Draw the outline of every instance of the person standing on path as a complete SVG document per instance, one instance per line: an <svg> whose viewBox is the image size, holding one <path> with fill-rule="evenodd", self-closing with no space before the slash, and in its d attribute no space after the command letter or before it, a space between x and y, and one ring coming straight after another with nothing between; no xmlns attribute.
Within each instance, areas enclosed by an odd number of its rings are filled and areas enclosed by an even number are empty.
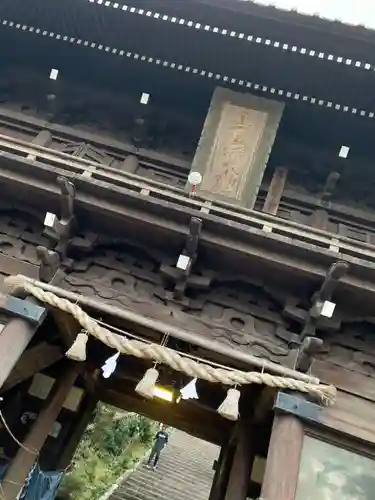
<svg viewBox="0 0 375 500"><path fill-rule="evenodd" d="M160 430L156 433L155 437L155 441L148 460L147 463L147 467L150 468L152 467L154 471L155 470L160 457L161 452L168 443L168 434L166 431L166 427L163 423Z"/></svg>

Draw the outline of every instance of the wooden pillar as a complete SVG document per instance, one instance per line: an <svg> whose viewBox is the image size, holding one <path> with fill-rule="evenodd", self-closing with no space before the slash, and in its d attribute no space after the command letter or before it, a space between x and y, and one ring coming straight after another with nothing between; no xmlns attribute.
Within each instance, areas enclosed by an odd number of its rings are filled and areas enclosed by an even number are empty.
<svg viewBox="0 0 375 500"><path fill-rule="evenodd" d="M268 453L263 483L261 493L261 498L265 500L294 500L298 481L299 467L304 435L304 429L301 421L295 415L275 415Z"/></svg>
<svg viewBox="0 0 375 500"><path fill-rule="evenodd" d="M232 456L230 443L229 442L221 447L220 454L216 464L216 468L214 477L209 497L209 500L221 500L224 498L225 488L229 472L230 461Z"/></svg>
<svg viewBox="0 0 375 500"><path fill-rule="evenodd" d="M324 230L327 230L329 219L328 213L325 209L321 208L323 209L318 209L313 212L311 216L311 223L313 227Z"/></svg>
<svg viewBox="0 0 375 500"><path fill-rule="evenodd" d="M274 172L268 191L266 199L263 207L263 211L270 214L275 215L277 214L284 190L288 172L288 169L283 167L277 167Z"/></svg>
<svg viewBox="0 0 375 500"><path fill-rule="evenodd" d="M0 373L0 390L13 369L40 325L44 320L46 313L45 308L41 307L35 299L31 298L24 300L7 295L0 297L0 305L2 310L11 312L17 316L11 319L3 328L0 333L0 354L1 358Z"/></svg>
<svg viewBox="0 0 375 500"><path fill-rule="evenodd" d="M97 403L97 399L87 393L84 399L76 417L73 421L71 431L66 441L63 445L63 449L56 466L57 469L66 469L70 464L79 443L88 424L93 418Z"/></svg>
<svg viewBox="0 0 375 500"><path fill-rule="evenodd" d="M69 363L68 368L64 371L56 382L44 406L35 423L28 434L11 463L1 483L2 488L0 493L8 500L16 500L17 496L21 490L35 461L43 446L58 416L69 393L72 388L83 365L78 363Z"/></svg>
<svg viewBox="0 0 375 500"><path fill-rule="evenodd" d="M50 131L46 130L41 130L37 135L31 142L31 144L36 145L47 147L52 141L52 135ZM37 157L36 155L29 154L26 159L30 160L35 161Z"/></svg>
<svg viewBox="0 0 375 500"><path fill-rule="evenodd" d="M237 440L233 458L229 474L229 478L224 499L227 500L246 500L251 473L252 459L252 451L250 429L250 425L246 425L245 421L239 421L237 429Z"/></svg>
<svg viewBox="0 0 375 500"><path fill-rule="evenodd" d="M128 155L124 160L120 166L120 169L128 173L135 173L138 167L138 159L137 157L133 155Z"/></svg>

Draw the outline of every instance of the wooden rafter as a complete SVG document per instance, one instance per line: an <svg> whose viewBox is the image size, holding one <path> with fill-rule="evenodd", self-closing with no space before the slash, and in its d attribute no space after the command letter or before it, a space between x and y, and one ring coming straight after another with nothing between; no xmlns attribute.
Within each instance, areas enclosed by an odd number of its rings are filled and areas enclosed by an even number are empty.
<svg viewBox="0 0 375 500"><path fill-rule="evenodd" d="M8 378L1 389L0 393L7 391L15 386L47 368L63 358L63 353L59 347L51 345L46 342L41 342L41 343L25 351L19 360Z"/></svg>

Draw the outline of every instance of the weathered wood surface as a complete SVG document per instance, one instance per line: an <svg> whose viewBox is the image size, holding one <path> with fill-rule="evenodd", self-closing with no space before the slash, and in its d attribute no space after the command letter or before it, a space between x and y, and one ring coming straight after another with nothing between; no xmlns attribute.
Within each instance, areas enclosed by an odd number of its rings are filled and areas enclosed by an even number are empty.
<svg viewBox="0 0 375 500"><path fill-rule="evenodd" d="M340 222L337 226L337 223L328 223L327 230L338 233L342 232L342 236L350 236L347 240L342 240L340 235L340 244L336 245L333 241L329 242L324 242L322 238L316 233L309 231L305 231L303 235L301 231L302 227L293 226L293 229L291 229L291 234L294 238L301 239L309 240L319 247L324 248L336 247L337 246L340 250L345 252L345 243L349 243L353 241L353 237L360 244L372 243L371 235L371 231L362 235L363 231L356 229L355 227L351 228L350 224L348 225L343 218L343 222ZM310 216L301 215L302 219L298 219L298 211L292 212L296 215L291 216L286 213L281 202L280 207L279 215L288 218L296 216L299 221L304 223L308 225L313 222ZM100 181L103 180L109 181L110 180L118 182L120 178L115 179L116 176L113 171L114 170L116 172L116 169L113 169L111 175L108 174L103 177L102 173L100 177ZM229 213L222 209L211 210L211 215L215 215L227 217L229 216ZM248 214L241 216L238 213L235 218L236 222L241 222L245 223L250 220ZM277 235L285 233L285 228L279 227L273 227L273 233ZM348 249L349 254L352 254L355 250L355 246L352 247L354 248ZM366 252L366 248L363 246L361 256L364 256ZM371 260L371 253L367 252L366 257ZM264 233L262 231L257 235L260 236L265 237ZM90 177L85 178L87 171L82 174L87 181ZM174 196L170 199L176 201L178 197ZM268 239L275 236L273 235L267 234ZM56 176L58 173L62 173L61 170L56 170ZM173 208L169 201L168 207L171 209ZM45 186L46 193L50 189ZM197 205L197 206L194 208L203 209ZM232 229L234 226L233 221L231 225ZM81 161L87 161L83 157ZM100 163L96 163L99 169ZM49 153L48 157L50 160L51 156ZM51 194L55 192L52 188ZM144 195L142 198L142 203L144 200ZM259 226L260 228L264 225L260 224ZM280 243L286 243L282 241L281 239ZM50 169L52 174L53 170L54 169ZM118 174L121 173L117 169ZM45 171L43 175L47 175ZM96 178L99 174L95 174ZM152 200L152 196L148 201ZM18 180L22 183L19 177ZM332 239L332 234L329 238ZM35 154L30 152L29 154ZM300 231L296 231L297 228ZM104 161L104 166L106 163ZM161 194L159 192L158 196ZM321 236L324 234L322 232ZM302 244L302 249L304 246ZM37 164L34 165L37 167ZM98 184L98 181L95 183ZM325 234L328 235L329 233Z"/></svg>
<svg viewBox="0 0 375 500"><path fill-rule="evenodd" d="M61 283L62 288L100 300L104 303L135 311L147 317L154 318L222 342L241 351L247 352L290 366L294 365L297 353L290 350L288 343L292 334L299 334L309 306L310 294L317 289L306 289L298 295L286 295L284 287L270 281L266 286L259 280L211 268L211 259L202 259L198 253L198 260L192 272L210 277L212 284L208 290L202 290L190 285L182 301L165 295L171 284L161 271L163 264L174 264L179 254L172 249L165 254L122 240L111 241L102 237L94 244L84 245L84 233L77 241L77 249L80 255ZM318 356L319 361L330 361L332 368L326 368L318 363L313 366L313 372L330 382L328 370L333 370L334 383L345 380L335 373L341 368L348 376L348 385L355 374L361 374L366 382L375 376L373 329L374 319L370 316L360 316L357 306L352 310L347 298L343 296L343 301L337 300L337 314L332 322L323 323L322 328L328 332L322 352ZM0 215L0 241L4 254L0 254L0 262L12 262L12 273L23 272L24 266L29 266L32 271L36 270L39 262L36 247L49 244L43 235L42 214L22 213L13 215L9 209ZM360 383L359 388L369 387L370 383Z"/></svg>
<svg viewBox="0 0 375 500"><path fill-rule="evenodd" d="M371 367L372 363L370 358L373 354L373 346L370 338L368 338L368 347L362 347L368 351L367 360L354 366L352 363L350 368L344 364L344 359L341 363L336 359L336 364L332 364L329 355L325 361L317 360L315 361L312 369L312 373L325 383L332 384L339 389L355 396L361 397L369 401L375 402L375 387L372 368ZM355 353L353 347L352 358L360 359L361 356L360 351ZM369 368L364 370L359 368L360 364L365 365ZM343 356L348 360L348 356L345 356L345 351L341 351Z"/></svg>
<svg viewBox="0 0 375 500"><path fill-rule="evenodd" d="M101 220L101 226L113 224L118 228L121 219L121 232L131 231L135 220L139 223L138 230L139 239L153 229L155 238L159 241L165 241L166 233L172 238L177 238L174 243L185 233L184 222L188 223L189 215L202 217L204 229L201 238L202 248L215 248L215 261L219 264L220 259L231 263L234 269L237 265L237 272L242 272L266 274L271 272L280 273L279 279L283 279L283 274L288 273L288 279L294 278L298 281L301 289L307 287L304 278L314 280L324 275L327 267L337 259L337 254L328 247L358 253L363 259L345 257L352 264L351 273L342 280L346 292L342 291L347 299L356 300L360 306L367 306L368 316L375 290L375 286L371 281L371 274L375 274L375 264L369 261L375 258L375 250L369 247L358 248L357 244L347 243L325 236L318 237L306 228L298 229L293 226L288 230L298 241L284 235L285 227L274 221L250 220L255 227L250 230L244 224L225 220L221 217L193 210L177 210L178 205L169 202L161 203L155 201L156 205L177 219L169 222L156 215L124 208L122 199L120 220L113 212L106 201L102 203L91 195L82 195L77 197L77 203L81 209L83 200L102 214L101 218L95 218L95 222ZM291 257L291 252L297 252L307 258L303 263ZM272 232L256 228L272 225ZM248 259L252 263L244 266L239 259ZM81 212L82 219L88 216L93 220L91 215ZM57 188L51 185L51 192L56 193ZM136 197L140 203L143 194ZM311 239L310 243L305 243L305 238ZM268 249L257 247L261 244ZM366 281L363 277L366 269ZM264 265L258 266L260 260ZM116 192L116 197L121 194Z"/></svg>
<svg viewBox="0 0 375 500"><path fill-rule="evenodd" d="M325 427L336 432L345 434L355 440L361 440L374 446L375 444L375 402L363 398L339 391L336 403L332 407L322 409L319 415L319 422Z"/></svg>
<svg viewBox="0 0 375 500"><path fill-rule="evenodd" d="M265 471L261 492L261 498L269 500L294 500L297 486L300 458L303 444L304 430L302 422L296 417L292 415L276 415L274 421L268 453Z"/></svg>

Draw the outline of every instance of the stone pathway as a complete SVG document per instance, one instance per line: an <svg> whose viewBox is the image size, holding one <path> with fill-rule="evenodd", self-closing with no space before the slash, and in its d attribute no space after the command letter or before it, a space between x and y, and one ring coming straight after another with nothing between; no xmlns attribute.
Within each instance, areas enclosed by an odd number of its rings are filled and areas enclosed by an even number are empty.
<svg viewBox="0 0 375 500"><path fill-rule="evenodd" d="M112 493L109 500L208 500L214 474L213 467L214 460L218 458L219 448L177 430L172 433L168 445L161 455L158 467L155 472L142 465L127 478L119 488Z"/></svg>

